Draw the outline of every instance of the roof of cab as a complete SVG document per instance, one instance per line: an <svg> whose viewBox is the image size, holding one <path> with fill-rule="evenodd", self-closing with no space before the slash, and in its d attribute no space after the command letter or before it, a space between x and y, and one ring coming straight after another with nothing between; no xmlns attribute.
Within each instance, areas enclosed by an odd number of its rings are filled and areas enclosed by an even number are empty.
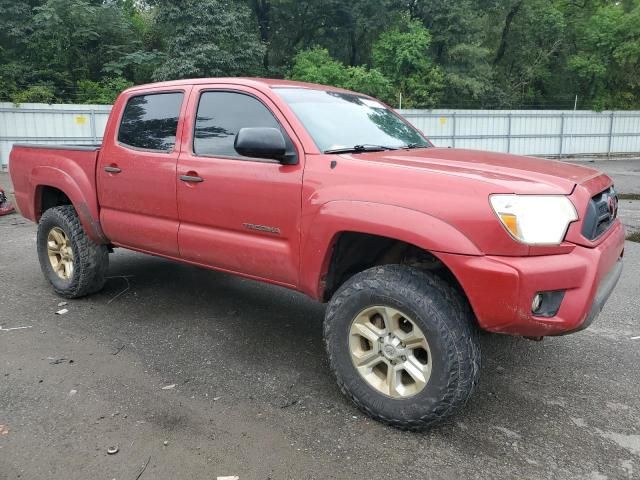
<svg viewBox="0 0 640 480"><path fill-rule="evenodd" d="M134 86L126 90L127 92L143 90L153 88L172 88L190 85L214 84L223 85L240 85L258 87L276 88L281 87L300 88L335 91L349 93L356 93L345 89L318 84L279 79L260 78L248 77L221 77L217 78L204 78L177 80L168 81Z"/></svg>

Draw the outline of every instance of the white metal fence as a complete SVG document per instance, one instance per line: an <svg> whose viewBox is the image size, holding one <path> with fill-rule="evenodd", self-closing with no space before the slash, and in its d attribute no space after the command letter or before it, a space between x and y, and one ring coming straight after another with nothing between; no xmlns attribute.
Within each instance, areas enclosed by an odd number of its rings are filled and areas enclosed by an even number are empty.
<svg viewBox="0 0 640 480"><path fill-rule="evenodd" d="M433 141L438 146L446 146L522 154L546 156L584 155L600 155L640 153L640 111L607 111L603 112L581 111L478 110L401 110L402 114Z"/></svg>
<svg viewBox="0 0 640 480"><path fill-rule="evenodd" d="M57 144L65 143L76 144L91 144L101 142L102 137L111 106L99 105L72 105L22 104L17 107L11 103L0 103L0 165L3 169L7 167L11 146L16 143Z"/></svg>
<svg viewBox="0 0 640 480"><path fill-rule="evenodd" d="M595 112L589 111L545 111L435 110L401 110L403 115L430 138L438 146L446 146L545 156L640 153L640 111ZM103 134L111 107L102 105L64 105L24 104L17 106L10 103L0 103L0 167L6 168L11 147L15 143L58 144L62 143L87 144L100 142Z"/></svg>

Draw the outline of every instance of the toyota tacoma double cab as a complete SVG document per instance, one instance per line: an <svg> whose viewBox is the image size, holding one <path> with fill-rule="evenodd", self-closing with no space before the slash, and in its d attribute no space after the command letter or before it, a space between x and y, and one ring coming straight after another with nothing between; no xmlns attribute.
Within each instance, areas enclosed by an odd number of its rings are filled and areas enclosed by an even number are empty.
<svg viewBox="0 0 640 480"><path fill-rule="evenodd" d="M481 358L478 331L532 337L560 335L583 330L597 317L621 275L625 233L617 215L617 197L610 177L592 169L557 161L461 149L435 148L425 136L391 109L371 97L342 89L282 80L225 78L174 81L130 88L119 96L110 114L101 146L15 145L10 156L10 171L20 214L38 223L37 252L44 275L58 294L71 299L99 291L105 283L110 251L120 247L279 285L328 303L323 328L329 360L342 392L372 418L405 429L423 429L447 417L466 403L478 383Z"/></svg>

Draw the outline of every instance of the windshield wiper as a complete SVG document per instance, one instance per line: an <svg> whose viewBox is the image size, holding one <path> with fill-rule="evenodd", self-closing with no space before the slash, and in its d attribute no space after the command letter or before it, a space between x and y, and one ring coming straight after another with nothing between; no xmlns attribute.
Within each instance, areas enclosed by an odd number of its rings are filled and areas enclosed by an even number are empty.
<svg viewBox="0 0 640 480"><path fill-rule="evenodd" d="M322 153L328 154L351 153L373 152L389 150L397 150L400 148L396 147L378 145L366 144L364 145L355 145L352 147L344 147L333 149L326 150Z"/></svg>
<svg viewBox="0 0 640 480"><path fill-rule="evenodd" d="M411 149L424 148L428 148L428 146L427 145L423 145L416 143L410 143L400 148L405 149Z"/></svg>

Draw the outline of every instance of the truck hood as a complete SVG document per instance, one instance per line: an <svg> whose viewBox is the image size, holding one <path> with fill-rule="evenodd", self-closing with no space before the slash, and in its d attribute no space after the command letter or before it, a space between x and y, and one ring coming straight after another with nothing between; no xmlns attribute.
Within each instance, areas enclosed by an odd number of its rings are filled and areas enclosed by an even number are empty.
<svg viewBox="0 0 640 480"><path fill-rule="evenodd" d="M495 184L513 193L558 194L570 194L576 185L603 174L595 169L553 160L499 153L462 149L438 148L424 149L389 151L352 155L351 158L383 163L403 167L421 169L448 175L462 176Z"/></svg>

